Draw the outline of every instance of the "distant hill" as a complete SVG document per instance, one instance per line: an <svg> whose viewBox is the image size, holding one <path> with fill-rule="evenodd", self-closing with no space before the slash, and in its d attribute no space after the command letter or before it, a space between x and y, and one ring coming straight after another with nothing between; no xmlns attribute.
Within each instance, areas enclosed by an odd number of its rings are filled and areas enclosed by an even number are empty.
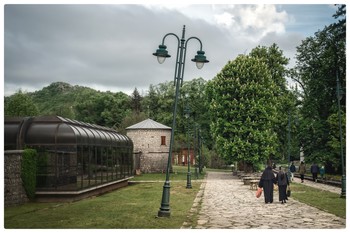
<svg viewBox="0 0 350 233"><path fill-rule="evenodd" d="M86 91L93 92L99 92L87 87L78 86L78 85L73 86L67 83L63 82L55 82L44 88L42 90L36 91L28 94L32 99L35 104L36 104L41 115L58 115L72 118L76 117L74 113L73 108L77 103L77 97L82 93Z"/></svg>

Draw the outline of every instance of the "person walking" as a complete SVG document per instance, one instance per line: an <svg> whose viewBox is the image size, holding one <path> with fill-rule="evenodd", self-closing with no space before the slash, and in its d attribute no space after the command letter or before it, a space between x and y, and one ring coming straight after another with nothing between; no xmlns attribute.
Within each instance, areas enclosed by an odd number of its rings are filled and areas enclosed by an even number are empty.
<svg viewBox="0 0 350 233"><path fill-rule="evenodd" d="M265 203L273 203L273 196L274 184L276 184L276 178L272 170L272 168L270 165L266 167L266 168L262 174L258 186L261 188L263 188Z"/></svg>
<svg viewBox="0 0 350 233"><path fill-rule="evenodd" d="M294 164L294 162L292 162L290 166L289 170L291 174L291 181L293 181L294 177L294 173L296 172L296 168Z"/></svg>
<svg viewBox="0 0 350 233"><path fill-rule="evenodd" d="M320 171L321 178L323 181L325 173L325 169L324 166L321 166Z"/></svg>
<svg viewBox="0 0 350 233"><path fill-rule="evenodd" d="M319 168L317 164L314 162L310 168L310 172L312 173L313 181L316 182L317 182L317 176L319 172Z"/></svg>
<svg viewBox="0 0 350 233"><path fill-rule="evenodd" d="M306 167L303 161L302 161L299 167L299 172L301 180L301 183L305 182L304 181L304 176L306 172Z"/></svg>
<svg viewBox="0 0 350 233"><path fill-rule="evenodd" d="M286 203L286 200L288 200L287 193L287 186L289 186L289 181L287 176L285 172L283 170L282 172L282 167L279 167L279 171L276 178L278 186L279 194L279 201L281 201L281 205L282 204Z"/></svg>

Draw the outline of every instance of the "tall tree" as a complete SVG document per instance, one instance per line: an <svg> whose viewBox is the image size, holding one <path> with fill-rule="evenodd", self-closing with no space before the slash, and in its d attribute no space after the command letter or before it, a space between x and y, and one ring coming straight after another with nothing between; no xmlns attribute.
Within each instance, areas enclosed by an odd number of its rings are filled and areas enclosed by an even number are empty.
<svg viewBox="0 0 350 233"><path fill-rule="evenodd" d="M156 120L157 112L159 109L158 102L159 96L156 89L157 89L154 85L150 85L149 88L148 93L144 97L141 102L142 108L146 113L149 118Z"/></svg>
<svg viewBox="0 0 350 233"><path fill-rule="evenodd" d="M297 114L296 109L297 100L295 96L292 91L287 89L286 78L289 72L287 68L288 63L289 59L284 56L282 50L274 43L269 47L263 46L259 46L253 49L249 55L255 57L262 59L268 67L269 72L276 87L275 93L277 98L279 99L277 106L276 104L277 112L276 120L273 126L278 138L278 159L282 154L285 159L288 152L288 142L287 138L288 128L288 123L290 118L295 119Z"/></svg>
<svg viewBox="0 0 350 233"><path fill-rule="evenodd" d="M346 10L345 6L340 6L334 17L344 17L336 23L325 27L323 30L316 32L314 36L306 38L301 45L297 47L297 54L296 79L302 84L304 93L303 98L303 104L301 110L302 119L300 137L303 144L305 157L307 161L315 161L327 163L329 172L331 167L335 168L339 167L340 161L339 152L335 150L336 146L331 138L337 137L339 141L339 129L334 128L334 115L338 114L337 97L336 93L337 79L338 76L341 87L345 87L346 67L346 57L345 48L346 42L345 35L345 14ZM343 97L341 103L341 113L345 115L345 98ZM345 129L345 122L342 122L343 126ZM345 150L345 142L344 144L344 152Z"/></svg>
<svg viewBox="0 0 350 233"><path fill-rule="evenodd" d="M218 151L225 160L230 162L237 161L244 161L250 165L254 165L266 161L277 153L277 134L273 131L273 126L277 116L277 106L279 102L276 91L277 87L264 60L253 56L246 56L240 55L235 60L229 62L213 80L209 82L210 86L208 92L211 100L210 109L212 119L211 130Z"/></svg>
<svg viewBox="0 0 350 233"><path fill-rule="evenodd" d="M134 113L140 113L142 111L141 107L142 97L136 87L135 88L131 96L131 103L132 109Z"/></svg>

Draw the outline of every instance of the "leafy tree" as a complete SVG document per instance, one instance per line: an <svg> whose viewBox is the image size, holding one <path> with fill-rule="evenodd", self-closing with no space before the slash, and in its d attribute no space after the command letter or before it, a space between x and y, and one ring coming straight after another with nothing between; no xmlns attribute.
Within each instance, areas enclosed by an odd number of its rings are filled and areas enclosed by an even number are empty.
<svg viewBox="0 0 350 233"><path fill-rule="evenodd" d="M196 140L194 138L195 134L194 133L195 129L200 130L200 135L206 146L213 147L209 130L210 126L209 112L207 111L208 107L206 95L206 81L202 78L198 78L188 81L184 81L180 91L179 104L178 102L177 122L175 132L175 151L182 147L187 146L187 136L186 138L187 129L189 129L191 136L191 144L192 148L194 145L198 148ZM147 113L148 117L163 124L170 126L172 125L172 118L175 90L173 82L167 82L156 85L151 85L146 96L144 96L142 102L142 107ZM188 104L188 106L191 110L190 117L186 120L184 110Z"/></svg>
<svg viewBox="0 0 350 233"><path fill-rule="evenodd" d="M33 116L38 115L39 112L37 107L34 103L32 99L28 94L24 93L20 90L18 92L13 95L9 98L5 99L6 100L5 105L5 116L18 116L22 117L27 116Z"/></svg>
<svg viewBox="0 0 350 233"><path fill-rule="evenodd" d="M166 125L171 126L172 124L173 102L174 102L175 90L173 82L165 82L157 85L151 85L148 92L148 96L147 94L142 102L142 109L147 109L147 111L149 118Z"/></svg>
<svg viewBox="0 0 350 233"><path fill-rule="evenodd" d="M334 142L335 132L335 123L334 118L338 111L336 91L336 81L338 76L341 87L345 87L346 68L345 37L345 20L339 20L337 23L326 26L323 30L316 32L314 36L306 38L301 45L297 47L297 64L294 77L303 87L303 96L301 112L302 119L301 126L300 139L302 143L306 160L322 162L333 165L333 169L339 167L340 161L339 151L335 151L336 147ZM345 17L345 6L340 6L334 17ZM342 114L345 115L346 98L342 98L341 105ZM341 124L345 125L345 121ZM345 150L345 142L344 144L344 152ZM331 170L328 166L327 170Z"/></svg>
<svg viewBox="0 0 350 233"><path fill-rule="evenodd" d="M148 92L148 94L142 99L141 104L143 110L146 111L148 117L155 120L156 118L157 112L159 109L158 103L159 101L159 96L157 93L157 87L153 85L150 85Z"/></svg>
<svg viewBox="0 0 350 233"><path fill-rule="evenodd" d="M147 119L147 115L143 112L135 114L136 113L130 113L123 119L118 128L118 132L126 135L126 128L130 126L140 122Z"/></svg>
<svg viewBox="0 0 350 233"><path fill-rule="evenodd" d="M181 132L186 133L186 126L190 126L189 131L190 129L192 136L195 129L200 130L201 137L205 142L207 146L211 146L210 126L210 116L207 110L209 106L206 96L206 86L207 82L202 78L199 78L188 81L185 81L181 89L181 96L179 106L179 112L178 114L179 118L177 122ZM185 109L188 108L189 110L189 117L187 120L185 116L186 112Z"/></svg>
<svg viewBox="0 0 350 233"><path fill-rule="evenodd" d="M283 55L283 51L278 48L277 44L273 43L271 47L259 46L253 49L249 55L255 57L262 59L268 67L268 69L276 88L275 92L279 100L276 106L277 110L277 114L275 122L273 126L278 138L278 150L277 148L278 156L274 159L278 159L281 155L286 156L288 149L288 142L287 138L288 128L288 120L290 117L295 118L296 114L296 108L297 100L295 95L293 95L293 92L287 89L286 81L286 77L290 71L285 67L288 65L289 59Z"/></svg>
<svg viewBox="0 0 350 233"><path fill-rule="evenodd" d="M211 131L218 151L225 160L230 162L237 161L244 161L250 165L254 165L266 161L277 152L277 134L273 131L273 126L276 121L277 115L277 106L279 102L276 91L277 87L264 60L253 56L246 56L240 55L234 61L230 61L213 80L209 82L209 99L211 99L210 108L212 120L211 127Z"/></svg>
<svg viewBox="0 0 350 233"><path fill-rule="evenodd" d="M86 90L77 97L77 103L75 107L77 119L81 121L87 122L109 127L113 127L118 128L126 115L128 115L131 110L130 107L130 100L129 96L124 93L120 92L115 93L109 92L103 93L90 90Z"/></svg>

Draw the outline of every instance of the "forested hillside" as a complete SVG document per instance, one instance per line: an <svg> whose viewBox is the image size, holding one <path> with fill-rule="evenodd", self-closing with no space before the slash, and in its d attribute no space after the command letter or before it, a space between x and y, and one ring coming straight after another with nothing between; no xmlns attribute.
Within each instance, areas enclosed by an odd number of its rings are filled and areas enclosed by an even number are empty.
<svg viewBox="0 0 350 233"><path fill-rule="evenodd" d="M96 92L96 91L87 87L73 86L67 83L60 82L56 82L48 86L43 88L43 89L32 93L28 93L31 98L38 108L40 115L58 115L70 118L75 118L75 114L74 107L80 104L77 102L78 96L82 93L86 91Z"/></svg>

